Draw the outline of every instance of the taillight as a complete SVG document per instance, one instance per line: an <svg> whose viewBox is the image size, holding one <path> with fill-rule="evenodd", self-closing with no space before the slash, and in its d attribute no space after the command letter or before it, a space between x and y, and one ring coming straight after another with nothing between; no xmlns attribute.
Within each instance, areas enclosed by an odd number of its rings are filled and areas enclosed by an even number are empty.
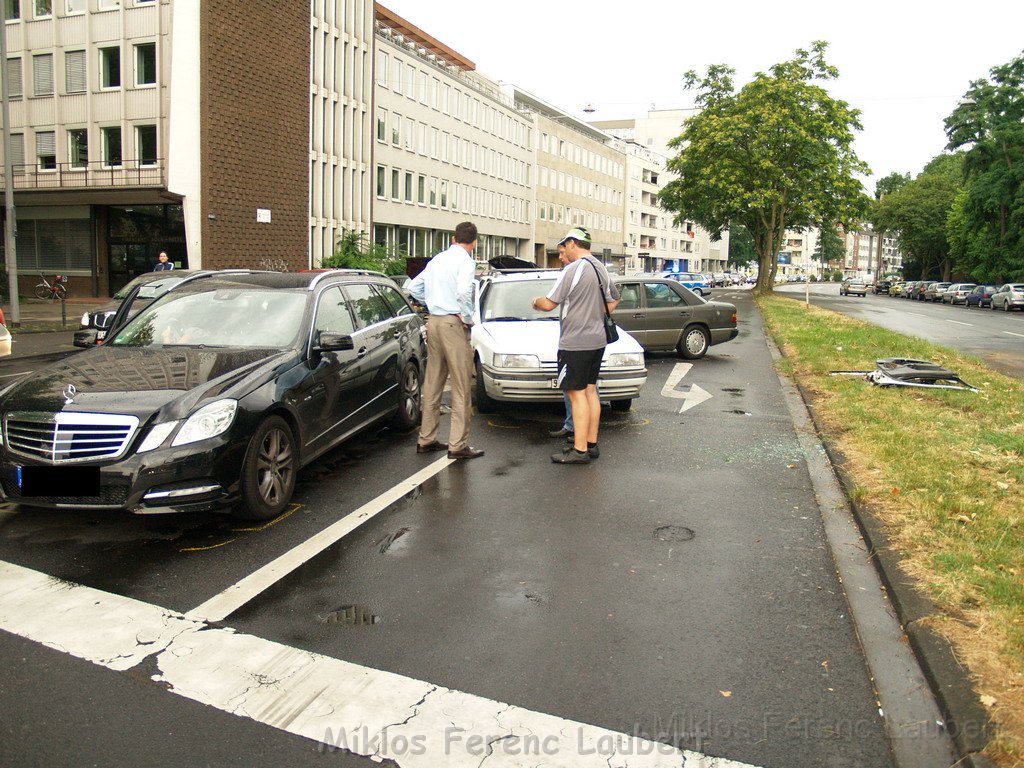
<svg viewBox="0 0 1024 768"><path fill-rule="evenodd" d="M737 313L735 310L732 314L731 319L732 324L737 324Z"/></svg>

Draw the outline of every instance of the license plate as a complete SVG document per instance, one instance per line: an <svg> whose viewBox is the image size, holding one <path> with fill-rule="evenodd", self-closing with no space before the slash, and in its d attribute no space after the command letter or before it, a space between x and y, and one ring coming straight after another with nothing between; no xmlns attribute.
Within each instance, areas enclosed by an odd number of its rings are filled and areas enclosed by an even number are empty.
<svg viewBox="0 0 1024 768"><path fill-rule="evenodd" d="M26 466L17 468L17 483L23 497L53 497L57 496L76 497L95 497L100 495L100 468L95 466L90 467L56 466Z"/></svg>
<svg viewBox="0 0 1024 768"><path fill-rule="evenodd" d="M557 377L556 379L552 379L549 383L551 388L554 389L558 389L558 382Z"/></svg>
<svg viewBox="0 0 1024 768"><path fill-rule="evenodd" d="M97 340L101 340L106 338L107 332L106 330L98 330L96 336Z"/></svg>

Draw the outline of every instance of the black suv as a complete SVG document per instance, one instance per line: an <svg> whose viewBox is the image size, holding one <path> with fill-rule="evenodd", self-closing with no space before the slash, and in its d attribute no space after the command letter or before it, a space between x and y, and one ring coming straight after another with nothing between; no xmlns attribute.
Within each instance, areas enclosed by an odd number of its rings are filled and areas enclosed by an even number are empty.
<svg viewBox="0 0 1024 768"><path fill-rule="evenodd" d="M137 513L201 511L233 506L240 517L265 520L281 513L290 501L299 468L371 424L387 419L399 429L411 430L420 419L421 376L426 360L424 325L390 278L375 273L351 270L285 274L239 271L210 272L181 283L125 323L118 319L106 343L36 371L0 392L0 489L5 500L33 506L126 509Z"/></svg>

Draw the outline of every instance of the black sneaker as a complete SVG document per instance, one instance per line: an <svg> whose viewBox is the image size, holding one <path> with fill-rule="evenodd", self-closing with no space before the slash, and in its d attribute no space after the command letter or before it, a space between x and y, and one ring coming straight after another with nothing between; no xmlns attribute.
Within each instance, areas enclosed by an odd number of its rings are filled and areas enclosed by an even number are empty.
<svg viewBox="0 0 1024 768"><path fill-rule="evenodd" d="M590 463L591 457L588 452L582 452L578 451L573 447L552 455L551 459L553 463L564 464L585 464Z"/></svg>
<svg viewBox="0 0 1024 768"><path fill-rule="evenodd" d="M592 443L588 442L588 448L587 453L591 459L597 459L600 455L600 451L597 443Z"/></svg>

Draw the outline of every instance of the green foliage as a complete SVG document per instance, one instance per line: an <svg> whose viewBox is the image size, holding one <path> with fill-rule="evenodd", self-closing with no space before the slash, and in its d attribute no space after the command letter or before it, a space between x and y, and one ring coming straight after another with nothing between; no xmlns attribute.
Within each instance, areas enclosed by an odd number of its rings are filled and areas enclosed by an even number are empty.
<svg viewBox="0 0 1024 768"><path fill-rule="evenodd" d="M825 225L820 228L820 234L811 258L826 264L842 259L845 254L845 244L834 226Z"/></svg>
<svg viewBox="0 0 1024 768"><path fill-rule="evenodd" d="M401 247L392 247L370 242L364 233L346 230L339 239L332 254L323 259L322 266L326 268L345 268L377 271L390 275L400 275L406 272L406 253Z"/></svg>
<svg viewBox="0 0 1024 768"><path fill-rule="evenodd" d="M692 71L685 75L686 88L699 90L696 100L702 111L685 121L683 133L669 143L678 153L667 165L678 178L669 183L659 196L662 207L676 214L676 220L693 219L715 236L739 223L752 235L759 262L757 292L771 291L775 280L778 252L786 229L820 221L857 222L866 211L868 199L854 175L871 172L853 151L854 130L860 130L859 111L832 97L817 81L835 80L839 72L825 61L826 42L816 41L809 50L798 49L793 59L772 66L768 73L760 72L738 92L733 92L732 68L713 64L702 78Z"/></svg>
<svg viewBox="0 0 1024 768"><path fill-rule="evenodd" d="M880 229L897 233L904 253L904 273L911 279L935 277L949 280L953 269L953 251L948 237L947 222L949 212L962 186L964 155L960 153L940 155L933 159L916 178L879 199L873 206L874 225Z"/></svg>
<svg viewBox="0 0 1024 768"><path fill-rule="evenodd" d="M880 200L887 194L897 191L911 181L911 177L909 173L905 174L901 174L897 172L893 172L876 182L875 195L875 200Z"/></svg>
<svg viewBox="0 0 1024 768"><path fill-rule="evenodd" d="M973 81L957 108L945 119L945 127L950 149L966 148L965 168L967 193L951 216L950 224L956 244L957 260L975 279L998 282L1024 278L1024 53L1006 64L991 69L989 79Z"/></svg>
<svg viewBox="0 0 1024 768"><path fill-rule="evenodd" d="M728 263L738 268L745 268L758 261L758 257L753 238L745 226L738 224L731 224L729 228L729 248Z"/></svg>

